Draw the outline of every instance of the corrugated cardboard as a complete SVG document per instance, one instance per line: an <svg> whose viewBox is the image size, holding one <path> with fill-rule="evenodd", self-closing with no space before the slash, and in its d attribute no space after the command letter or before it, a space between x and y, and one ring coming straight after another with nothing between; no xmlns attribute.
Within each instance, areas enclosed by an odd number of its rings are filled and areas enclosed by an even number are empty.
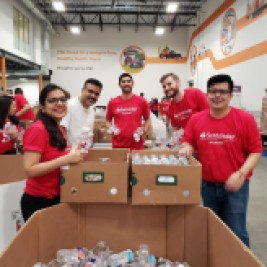
<svg viewBox="0 0 267 267"><path fill-rule="evenodd" d="M86 156L85 161L75 165L71 165L69 169L63 171L61 182L61 202L76 203L127 203L128 185L128 176L129 162L128 157L129 153L129 149L90 149ZM105 162L101 161L101 160L109 159Z"/></svg>
<svg viewBox="0 0 267 267"><path fill-rule="evenodd" d="M188 166L160 165L148 165L132 164L132 204L163 205L190 204L199 204L201 199L200 195L201 173L201 164L193 158L191 158ZM145 150L143 151L133 151L132 154L139 153L141 156L154 154L158 156L163 154L167 156L170 155L177 155L177 151L149 150ZM160 177L172 177L175 183L160 183Z"/></svg>
<svg viewBox="0 0 267 267"><path fill-rule="evenodd" d="M147 243L152 253L157 256L167 257L172 260L186 261L193 267L263 267L259 260L229 230L209 209L198 206L136 206L111 204L107 205L73 204L60 204L60 205L37 212L20 231L0 257L0 266L11 267L17 266L22 267L31 267L35 262L40 261L46 263L55 258L56 251L63 248L73 248L78 246L93 247L101 240L107 241L111 249L116 252L129 248L136 250L141 243Z"/></svg>
<svg viewBox="0 0 267 267"><path fill-rule="evenodd" d="M23 167L22 155L0 155L0 184L10 183L12 182L21 181L26 179L26 176Z"/></svg>

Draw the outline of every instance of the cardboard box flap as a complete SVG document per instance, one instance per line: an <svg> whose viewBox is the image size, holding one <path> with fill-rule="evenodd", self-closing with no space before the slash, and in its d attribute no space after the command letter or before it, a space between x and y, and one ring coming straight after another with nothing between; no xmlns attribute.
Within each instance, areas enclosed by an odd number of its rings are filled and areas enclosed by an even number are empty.
<svg viewBox="0 0 267 267"><path fill-rule="evenodd" d="M249 267L253 266L258 267L265 267L252 253L235 235L217 216L214 216L214 213L210 210L208 210L208 242L209 246L208 261L208 267L235 267L240 266L245 267Z"/></svg>
<svg viewBox="0 0 267 267"><path fill-rule="evenodd" d="M0 256L0 267L13 267L17 266L24 267L31 267L35 263L36 263L39 257L39 211L29 220L29 222L22 227L19 231L17 235L11 241L7 247Z"/></svg>
<svg viewBox="0 0 267 267"><path fill-rule="evenodd" d="M166 207L149 207L149 209L140 206L122 205L108 205L108 209L106 205L87 205L86 218L86 246L90 248L100 241L103 240L107 241L111 249L116 252L130 248L136 251L141 243L145 243L149 244L151 253L156 255L166 257Z"/></svg>
<svg viewBox="0 0 267 267"><path fill-rule="evenodd" d="M81 221L82 213L81 211L83 206L81 205L68 205L60 204L39 212L40 221L39 219L39 241L40 245L39 250L39 261L47 263L56 257L56 252L60 249L68 249L76 247L79 247L84 245L82 238L82 225Z"/></svg>
<svg viewBox="0 0 267 267"><path fill-rule="evenodd" d="M0 184L16 182L17 181L21 181L26 179L26 177L23 166L23 156L21 155L0 155Z"/></svg>

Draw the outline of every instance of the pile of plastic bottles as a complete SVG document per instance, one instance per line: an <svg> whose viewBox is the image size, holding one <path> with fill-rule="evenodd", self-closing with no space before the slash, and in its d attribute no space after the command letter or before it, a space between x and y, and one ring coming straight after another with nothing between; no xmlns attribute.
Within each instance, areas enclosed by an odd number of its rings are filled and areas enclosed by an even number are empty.
<svg viewBox="0 0 267 267"><path fill-rule="evenodd" d="M149 247L145 244L141 244L136 252L134 252L130 249L125 250L118 253L112 253L109 248L106 242L100 241L94 248L90 250L84 248L66 249L62 249L57 252L57 258L53 260L46 265L40 262L35 263L33 267L154 267L158 266L165 267L190 267L189 263L173 262L167 259L161 258L156 259L156 257L150 253Z"/></svg>
<svg viewBox="0 0 267 267"><path fill-rule="evenodd" d="M189 165L189 162L187 158L183 157L180 156L180 157L173 155L169 155L167 156L163 154L159 155L152 154L150 155L141 155L138 153L134 153L132 159L132 163L135 164L155 165L176 165L180 166Z"/></svg>

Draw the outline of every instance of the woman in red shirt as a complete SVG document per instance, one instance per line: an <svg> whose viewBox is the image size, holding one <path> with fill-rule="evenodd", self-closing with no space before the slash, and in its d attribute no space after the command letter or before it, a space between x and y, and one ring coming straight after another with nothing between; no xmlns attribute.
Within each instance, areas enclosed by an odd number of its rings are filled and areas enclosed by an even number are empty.
<svg viewBox="0 0 267 267"><path fill-rule="evenodd" d="M10 96L0 96L0 154L16 154L16 142L19 141L20 133L19 121L17 117L14 115L16 110L15 102L13 98Z"/></svg>
<svg viewBox="0 0 267 267"><path fill-rule="evenodd" d="M40 110L37 115L37 119L30 127L26 129L23 139L23 148L24 154L23 161L24 167L27 177L26 186L21 201L22 214L25 221L36 211L60 203L60 167L67 164L80 162L83 158L82 150L71 149L67 142L66 134L60 124L61 119L67 114L67 107L68 93L60 87L54 84L48 84L41 92L39 98Z"/></svg>

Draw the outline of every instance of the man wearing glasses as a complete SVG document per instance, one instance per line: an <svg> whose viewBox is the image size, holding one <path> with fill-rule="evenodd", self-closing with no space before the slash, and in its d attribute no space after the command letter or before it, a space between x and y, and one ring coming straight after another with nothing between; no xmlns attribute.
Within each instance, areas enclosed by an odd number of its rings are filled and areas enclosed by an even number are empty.
<svg viewBox="0 0 267 267"><path fill-rule="evenodd" d="M61 124L67 131L68 138L70 142L71 146L77 146L83 133L84 129L88 128L93 131L95 112L93 106L97 101L100 95L103 86L101 82L97 79L89 78L85 82L83 87L81 91L81 95L78 97L70 99L68 103L68 112L66 116L62 120Z"/></svg>
<svg viewBox="0 0 267 267"><path fill-rule="evenodd" d="M246 225L246 215L249 193L249 180L255 167L259 161L262 149L261 140L260 135L254 117L245 111L232 107L229 105L233 95L233 82L230 76L223 74L219 74L210 78L207 83L207 96L210 108L192 116L186 126L182 146L179 151L180 155L190 157L196 148L199 154L199 160L202 164L202 191L203 205L213 210L249 248L249 238Z"/></svg>

